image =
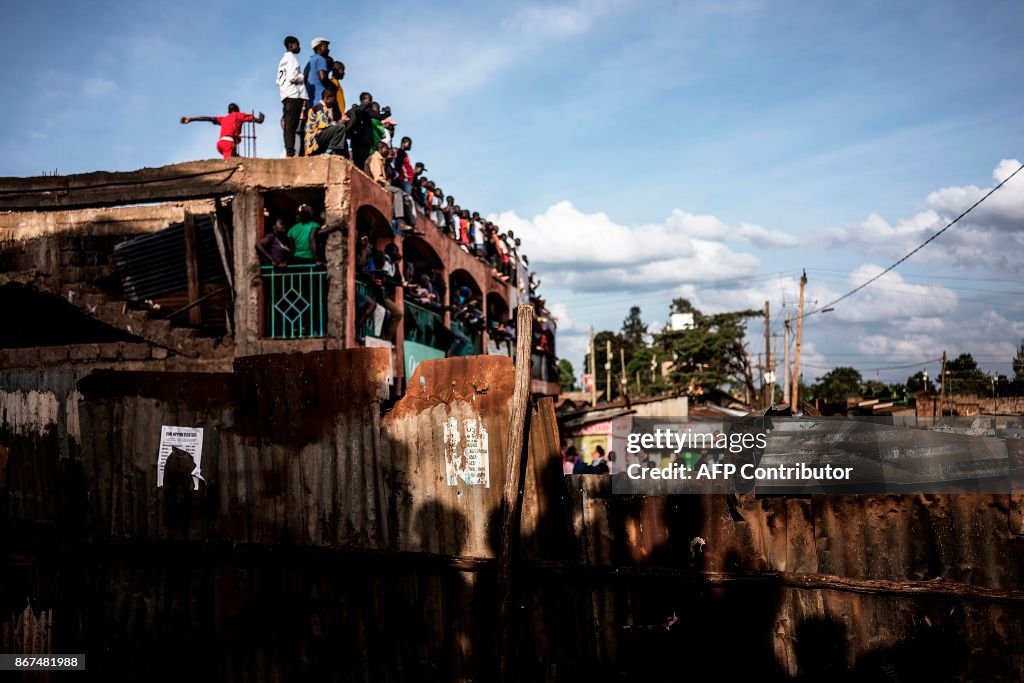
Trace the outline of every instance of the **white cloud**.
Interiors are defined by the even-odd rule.
[[[82,86],[82,93],[85,97],[92,98],[98,98],[115,93],[119,88],[118,84],[111,80],[102,78],[92,77],[84,79]]]
[[[697,282],[708,282],[750,276],[758,271],[761,263],[756,256],[734,250],[726,242],[750,243],[750,239],[713,216],[697,216],[677,209],[662,223],[630,226],[617,223],[604,213],[584,214],[567,201],[561,201],[531,219],[522,218],[512,211],[489,217],[507,230],[511,230],[528,245],[531,264],[541,270],[550,284],[567,287],[575,291],[641,290]]]
[[[1005,273],[1020,274],[1024,268],[1024,261],[1016,257],[1024,247],[1024,172],[1016,176],[940,237],[912,257],[915,263],[934,263],[947,262],[959,267],[985,267]],[[840,245],[855,249],[863,253],[894,259],[904,255],[941,229],[993,188],[970,185],[946,187],[930,193],[926,199],[928,208],[893,225],[877,214],[870,214],[860,225],[823,231],[823,244],[830,247]],[[993,177],[998,183],[1006,178],[1021,165],[1018,161],[1004,159],[994,168]]]
[[[556,5],[530,5],[523,8],[508,22],[513,26],[520,29],[529,34],[537,34],[557,36],[573,36],[582,33],[588,29],[591,23],[591,18],[585,10],[578,6]]]
[[[797,245],[801,242],[797,237],[780,231],[770,230],[759,225],[743,223],[734,231],[738,236],[745,239],[754,245],[763,248],[777,248],[792,247]]]

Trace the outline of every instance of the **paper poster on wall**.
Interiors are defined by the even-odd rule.
[[[161,429],[161,437],[158,458],[157,487],[163,487],[164,481],[164,474],[167,461],[172,452],[176,448],[190,454],[194,463],[194,468],[192,472],[195,490],[199,490],[199,481],[202,477],[201,470],[201,465],[203,438],[203,428],[168,426],[164,425]]]
[[[489,488],[490,484],[489,471],[489,447],[488,434],[481,420],[474,418],[463,419],[461,428],[457,417],[449,417],[445,423],[444,430],[446,477],[449,486],[455,486],[461,483],[468,485],[482,485]]]

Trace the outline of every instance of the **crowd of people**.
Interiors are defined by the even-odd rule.
[[[330,41],[320,36],[309,42],[312,52],[304,66],[299,62],[300,40],[288,35],[276,78],[282,105],[281,125],[286,156],[338,155],[347,158],[392,195],[391,231],[396,235],[423,234],[424,229],[439,230],[466,252],[487,263],[493,276],[518,288],[521,300],[529,299],[537,310],[537,321],[546,322],[547,311],[537,293],[540,283],[521,250],[521,240],[470,209],[464,209],[433,180],[427,177],[427,166],[412,159],[413,140],[407,136],[398,139],[390,107],[380,105],[369,92],[360,93],[357,102],[348,107],[344,89],[345,65],[330,55]],[[357,295],[357,330],[373,327],[375,336],[391,341],[404,317],[408,339],[412,322],[395,300],[397,288],[401,287],[406,301],[438,314],[451,313],[452,327],[427,331],[433,345],[448,349],[454,356],[463,352],[485,330],[491,341],[511,354],[516,338],[515,323],[506,312],[484,316],[481,296],[464,283],[446,283],[443,274],[421,263],[403,262],[401,250],[394,239],[379,249],[380,236],[360,231],[356,256],[357,278],[365,287]],[[273,226],[256,247],[262,263],[279,268],[292,264],[323,265],[324,214],[318,222],[310,205],[301,205],[292,223],[283,216],[272,216]],[[262,123],[265,117],[241,113],[233,103],[225,117],[183,117],[182,122],[209,121],[222,126],[218,149],[225,157],[235,156],[243,123]],[[535,327],[533,350],[554,360],[553,327],[543,324]]]
[[[277,82],[282,103],[282,125],[286,156],[327,154],[346,157],[393,195],[393,226],[397,233],[416,233],[421,218],[426,218],[460,245],[461,249],[489,263],[494,276],[532,293],[539,283],[533,273],[528,273],[529,258],[520,252],[521,242],[512,231],[504,231],[475,211],[463,208],[434,181],[426,176],[428,170],[423,163],[414,163],[411,157],[413,142],[407,135],[398,140],[390,107],[380,105],[368,91],[360,93],[358,101],[348,108],[343,86],[346,66],[330,56],[330,40],[318,36],[310,42],[312,53],[304,67],[299,63],[300,41],[292,35],[284,40],[285,50],[278,67]]]
[[[600,445],[595,446],[588,463],[581,454],[579,454],[575,445],[570,444],[564,450],[562,456],[563,474],[619,474],[625,470],[618,466],[617,457],[615,451],[609,451],[606,456],[604,447]]]

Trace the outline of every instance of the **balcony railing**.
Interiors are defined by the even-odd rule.
[[[451,327],[456,336],[462,335],[469,342],[460,344],[457,342],[453,350],[453,355],[462,356],[481,355],[481,333],[471,331],[466,326],[459,322],[453,321]]]
[[[379,304],[381,304],[380,298],[377,293],[378,288],[373,287],[357,279],[356,284],[356,292],[374,301]],[[379,338],[375,325],[375,320],[376,316],[371,315],[362,325],[358,331],[359,336],[363,338],[368,337],[372,337]]]
[[[326,326],[326,270],[320,266],[302,264],[283,267],[263,266],[261,272],[264,290],[264,333],[266,337],[280,339],[324,337]]]
[[[407,299],[405,303],[405,340],[410,341],[443,351],[448,346],[439,339],[438,330],[443,327],[443,319],[441,315]]]

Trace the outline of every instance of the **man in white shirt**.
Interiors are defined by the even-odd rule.
[[[300,41],[292,35],[283,39],[286,50],[279,63],[276,80],[283,106],[282,126],[284,133],[284,144],[287,157],[296,156],[296,142],[297,134],[301,129],[300,122],[306,105],[306,91],[303,71],[296,56],[300,51]],[[298,154],[302,155],[302,139],[300,134]]]
[[[473,241],[475,254],[482,258],[485,254],[485,244],[484,225],[478,213],[474,211],[473,216]]]

